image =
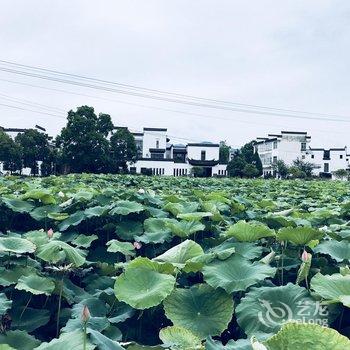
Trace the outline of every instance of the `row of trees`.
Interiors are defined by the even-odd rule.
[[[126,160],[135,160],[137,152],[134,136],[125,128],[115,128],[109,114],[102,114],[96,115],[93,108],[88,106],[81,106],[75,111],[68,111],[67,123],[54,142],[50,141],[48,135],[33,129],[29,129],[22,133],[18,134],[14,140],[5,133],[0,131],[0,159],[4,164],[4,168],[12,172],[20,171],[24,167],[29,167],[34,176],[38,173],[38,163],[41,162],[41,175],[47,175],[55,173],[81,172],[102,173],[116,173],[126,169]]]
[[[273,169],[279,177],[283,179],[288,178],[296,178],[309,179],[313,177],[313,171],[315,168],[314,164],[310,163],[311,162],[306,162],[300,159],[296,159],[291,166],[286,165],[283,160],[279,160],[273,165]],[[338,179],[343,180],[349,178],[349,172],[345,169],[338,169],[332,174]]]

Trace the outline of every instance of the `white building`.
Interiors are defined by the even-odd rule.
[[[317,176],[329,178],[333,178],[333,174],[336,170],[349,168],[349,162],[350,156],[347,152],[347,147],[339,148],[332,148],[328,149],[320,148],[310,148],[307,156],[307,160],[315,165],[314,174]]]
[[[263,175],[266,176],[270,175],[277,176],[273,169],[273,165],[279,160],[283,160],[288,165],[292,165],[293,161],[297,159],[306,159],[308,144],[311,140],[311,136],[307,136],[307,132],[283,131],[279,134],[269,134],[267,138],[258,137],[255,145],[255,149],[259,154],[263,167]]]
[[[333,172],[339,169],[348,169],[350,156],[347,152],[347,148],[333,148],[329,149],[319,148],[314,148],[310,147],[311,137],[306,132],[286,131],[282,131],[281,134],[270,134],[265,138],[258,137],[255,145],[255,149],[258,153],[262,162],[263,168],[263,176],[271,175],[275,177],[278,175],[274,170],[274,165],[279,160],[283,160],[287,166],[292,165],[294,160],[299,159],[314,164],[314,176],[333,178]]]
[[[196,167],[204,170],[203,176],[227,176],[226,164],[219,164],[219,144],[207,142],[197,143],[189,143],[185,145],[179,144],[170,144],[170,140],[167,136],[167,128],[144,128],[142,133],[133,133],[136,143],[138,151],[138,158],[136,162],[129,165],[129,170],[133,173],[160,175],[171,176],[184,176],[191,175]]]

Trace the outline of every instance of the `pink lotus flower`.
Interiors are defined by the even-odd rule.
[[[83,322],[83,323],[87,323],[91,316],[88,306],[84,305],[81,318]]]
[[[47,234],[49,238],[49,239],[53,237],[54,232],[52,228],[50,228],[47,232]]]
[[[304,262],[306,262],[308,259],[308,254],[306,250],[304,250],[301,256],[301,260]]]
[[[140,242],[134,242],[133,244],[134,248],[138,250],[141,249],[142,245]]]

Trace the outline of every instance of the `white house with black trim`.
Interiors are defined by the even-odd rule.
[[[138,157],[136,162],[128,164],[130,172],[144,174],[152,173],[153,175],[178,176],[184,176],[191,175],[196,167],[203,169],[203,175],[208,177],[213,176],[227,176],[226,164],[219,164],[219,149],[220,145],[217,143],[206,142],[182,144],[172,144],[167,136],[167,128],[149,128],[145,127],[142,132],[133,133],[135,139],[138,152]]]
[[[333,178],[333,174],[336,170],[343,169],[349,169],[349,162],[350,156],[347,151],[347,147],[326,149],[322,148],[314,148],[310,147],[311,137],[306,132],[290,131],[283,131],[279,134],[268,134],[268,137],[260,137],[256,139],[255,148],[259,155],[263,166],[263,175],[266,176],[270,175],[275,177],[278,175],[274,169],[274,165],[279,160],[283,160],[287,166],[292,165],[294,160],[299,159],[315,164],[313,172],[315,176]]]

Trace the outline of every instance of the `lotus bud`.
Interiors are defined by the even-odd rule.
[[[301,256],[301,260],[304,262],[307,262],[308,258],[308,254],[306,250],[304,248],[304,250]]]
[[[251,345],[253,350],[268,350],[267,347],[255,339],[255,337],[252,337],[251,340]]]
[[[84,305],[81,318],[83,322],[83,323],[87,323],[91,316],[89,309],[87,305]]]
[[[58,196],[62,198],[65,196],[63,192],[61,190],[59,193],[58,191]]]
[[[50,240],[53,236],[54,232],[52,228],[50,228],[47,232],[48,237]]]
[[[142,245],[140,242],[134,242],[133,244],[134,248],[138,250],[141,249]]]
[[[145,190],[143,189],[139,189],[138,192],[140,194],[144,194],[145,192]]]

